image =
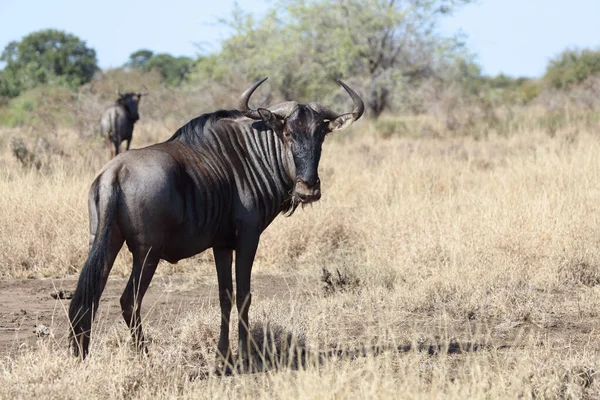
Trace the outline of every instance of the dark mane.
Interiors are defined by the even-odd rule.
[[[212,113],[207,113],[193,119],[188,122],[177,130],[167,142],[178,140],[181,140],[187,143],[192,143],[202,136],[205,125],[212,124],[221,119],[236,119],[244,116],[237,110],[219,110]]]

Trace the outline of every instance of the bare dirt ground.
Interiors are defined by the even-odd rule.
[[[77,281],[74,276],[64,279],[48,279],[8,280],[0,282],[0,356],[9,356],[24,346],[30,346],[41,337],[51,336],[67,345],[68,323],[67,313],[70,299],[56,299],[52,296],[58,292],[68,294],[75,290]],[[184,314],[193,309],[211,304],[218,307],[218,294],[215,276],[197,277],[192,278],[180,275],[167,277],[155,277],[144,299],[143,314],[148,315],[144,322],[150,326],[159,317],[166,314]],[[266,275],[258,275],[253,278],[253,285],[256,299],[265,299],[284,300],[297,290],[297,280],[278,276]],[[126,284],[127,280],[123,278],[110,279],[101,299],[99,322],[113,324],[121,324],[126,328],[120,313],[119,299]],[[172,323],[176,323],[176,317],[172,317]],[[44,326],[50,329],[45,331]]]
[[[539,293],[539,303],[561,304],[542,318],[524,316],[519,319],[469,319],[445,318],[425,312],[397,318],[404,311],[397,309],[390,314],[382,308],[365,309],[355,300],[369,294],[359,291],[327,293],[316,279],[307,281],[305,276],[256,274],[253,278],[253,311],[250,318],[254,328],[273,323],[290,332],[312,331],[316,325],[330,333],[329,345],[318,345],[315,335],[299,345],[304,350],[315,349],[322,364],[321,368],[302,367],[303,375],[317,372],[316,383],[325,375],[358,370],[372,364],[383,371],[415,371],[434,382],[473,379],[477,382],[492,380],[490,368],[497,368],[511,387],[501,389],[522,397],[561,398],[597,398],[598,389],[596,365],[600,332],[595,315],[581,310],[582,288]],[[101,326],[100,347],[90,362],[81,365],[82,370],[88,371],[99,380],[123,379],[133,373],[139,385],[126,385],[115,393],[106,388],[107,397],[154,397],[171,381],[178,379],[188,398],[211,398],[205,386],[214,384],[217,397],[236,397],[231,393],[224,395],[236,381],[210,379],[218,328],[218,296],[215,276],[205,275],[156,276],[144,300],[143,312],[146,333],[158,342],[150,344],[151,360],[140,364],[132,360],[133,349],[121,350],[128,334],[120,313],[119,298],[126,283],[124,278],[110,279],[101,301],[101,305],[95,326]],[[61,291],[68,294],[75,288],[76,278],[9,280],[0,283],[0,356],[11,371],[29,365],[22,385],[15,383],[7,395],[28,391],[50,398],[60,398],[63,391],[61,374],[74,360],[66,357],[68,325],[67,320],[68,299],[54,299],[51,294]],[[252,386],[265,379],[294,379],[293,372],[247,378]],[[393,339],[391,345],[372,326],[383,323]],[[409,385],[403,389],[391,388],[385,397],[392,398],[395,392],[410,393]],[[147,376],[164,376],[164,382],[154,383],[158,378],[147,381]],[[470,393],[459,392],[454,398],[470,398]],[[265,392],[259,386],[249,398]],[[103,365],[101,372],[94,370],[95,365]],[[73,378],[65,377],[63,382],[71,382]],[[302,314],[310,315],[303,323]],[[100,387],[112,388],[107,382]],[[238,335],[232,334],[233,344]],[[252,334],[257,338],[257,328]]]
[[[500,349],[519,348],[524,340],[536,339],[536,345],[567,348],[572,347],[582,347],[600,341],[600,332],[596,317],[578,317],[574,310],[563,315],[555,314],[542,321],[530,321],[526,318],[520,321],[474,321],[470,323],[463,321],[446,321],[442,324],[434,319],[418,318],[401,328],[421,331],[427,339],[420,351],[436,352],[439,345],[450,346],[449,352],[459,352],[458,346],[468,350],[490,348]],[[75,276],[63,279],[50,279],[8,280],[0,283],[0,355],[9,357],[24,346],[30,346],[37,340],[50,336],[67,345],[68,324],[67,313],[70,297],[77,284]],[[193,277],[177,275],[156,277],[144,299],[143,311],[144,323],[148,326],[176,323],[178,316],[209,306],[218,308],[218,296],[216,278],[211,276]],[[263,274],[253,277],[253,290],[255,303],[267,299],[283,303],[289,302],[292,297],[296,299],[309,298],[315,295],[300,285],[298,278]],[[101,299],[100,312],[96,322],[122,325],[123,330],[127,330],[120,313],[119,299],[127,281],[123,278],[110,279]],[[549,303],[576,297],[573,293],[547,294]],[[455,342],[436,343],[435,339],[443,331],[451,337],[460,338]],[[481,334],[493,339],[493,343],[473,342]],[[69,298],[55,299],[58,292],[65,294]],[[347,330],[360,329],[356,326],[346,326]]]

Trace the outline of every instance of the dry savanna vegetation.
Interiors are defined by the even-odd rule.
[[[491,131],[483,135],[429,135],[422,128],[411,135],[381,134],[382,121],[360,120],[350,131],[326,139],[320,169],[324,198],[289,218],[280,217],[263,233],[253,272],[254,301],[250,312],[257,369],[255,373],[222,377],[214,374],[216,342],[220,315],[212,255],[208,252],[175,265],[162,262],[143,306],[146,329],[152,342],[148,359],[136,355],[118,311],[118,299],[130,270],[131,256],[123,249],[115,265],[94,327],[91,356],[83,363],[71,357],[67,347],[66,301],[50,297],[51,289],[74,290],[76,277],[88,252],[87,191],[95,173],[107,159],[108,151],[97,137],[83,138],[71,129],[53,129],[50,133],[26,128],[0,132],[0,302],[10,306],[0,311],[0,398],[454,398],[596,398],[600,388],[597,377],[600,297],[600,141],[599,126],[574,119],[549,132],[530,109],[522,121],[501,134]],[[141,121],[134,134],[134,148],[168,138],[173,128]],[[417,116],[402,123],[411,127],[436,126],[436,118]]]
[[[598,329],[600,298],[600,50],[569,48],[549,59],[543,77],[486,76],[461,33],[444,35],[441,22],[473,0],[382,1],[278,0],[261,17],[236,6],[223,21],[230,36],[189,58],[140,47],[115,68],[101,70],[95,49],[73,33],[47,28],[12,39],[0,53],[0,398],[137,398],[510,399],[600,399]],[[252,98],[253,108],[292,99],[302,103],[317,101],[338,111],[351,109],[348,97],[331,78],[341,78],[364,97],[367,113],[353,127],[325,139],[320,169],[323,198],[288,218],[280,217],[263,233],[254,265],[251,317],[253,372],[223,377],[215,372],[220,313],[215,269],[211,251],[175,264],[160,263],[141,310],[150,356],[137,355],[120,312],[119,299],[129,276],[132,259],[126,248],[118,256],[93,325],[91,355],[83,362],[69,354],[67,309],[88,249],[87,194],[96,172],[108,161],[109,151],[99,133],[99,120],[105,107],[117,100],[116,92],[144,92],[131,146],[136,149],[168,138],[184,123],[200,114],[236,104],[241,90],[264,76],[270,78]],[[237,324],[232,324],[232,344],[237,342]],[[533,32],[535,21],[521,20]],[[500,69],[511,68],[507,57]]]

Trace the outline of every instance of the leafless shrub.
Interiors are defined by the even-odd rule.
[[[563,261],[559,267],[559,277],[561,281],[574,284],[578,284],[590,287],[596,286],[600,284],[600,269],[598,265],[590,263],[585,260],[576,260]]]
[[[326,267],[322,267],[322,271],[321,280],[324,284],[323,289],[326,295],[330,295],[336,293],[354,291],[360,288],[361,284],[360,279],[347,270],[342,271],[341,273],[339,269],[336,269],[336,274],[331,273]]]
[[[594,383],[596,374],[596,369],[594,366],[584,365],[578,365],[568,369],[564,371],[563,377],[563,381],[574,384],[580,387],[584,388],[588,388]]]
[[[39,171],[48,172],[52,169],[53,165],[57,160],[64,159],[70,157],[48,136],[38,136],[35,140],[30,149],[24,139],[20,137],[11,137],[11,148],[13,155],[23,168],[34,168]]]
[[[595,366],[585,365],[566,365],[561,367],[555,368],[549,365],[547,370],[542,370],[532,376],[533,387],[532,394],[533,398],[549,398],[572,399],[592,399],[596,397],[594,388],[592,387],[595,382],[596,370]]]
[[[251,331],[252,343],[252,356],[255,363],[259,370],[267,371],[265,370],[284,368],[298,369],[302,367],[306,367],[309,355],[307,349],[305,336],[301,334],[297,334],[290,331],[285,327],[271,323],[265,323],[258,321],[253,327]]]
[[[13,137],[10,144],[12,152],[14,156],[24,168],[34,168],[39,170],[41,166],[41,162],[34,152],[30,151],[25,144],[22,138]]]

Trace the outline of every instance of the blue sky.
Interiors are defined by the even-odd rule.
[[[30,32],[47,28],[61,29],[75,34],[96,50],[100,66],[104,68],[122,65],[133,51],[143,48],[179,55],[193,56],[199,52],[197,44],[205,51],[217,50],[221,41],[229,35],[228,29],[216,20],[230,16],[235,4],[234,0],[209,1],[203,0],[144,0],[103,0],[92,3],[79,0],[0,0],[0,49],[13,40],[18,40]],[[442,31],[448,35],[461,31],[468,36],[466,42],[470,51],[478,54],[477,60],[487,74],[505,73],[514,76],[542,76],[548,60],[567,47],[582,47],[600,48],[600,0],[480,0],[475,4],[468,5],[443,21]],[[273,1],[237,0],[242,9],[260,15],[273,5]]]

